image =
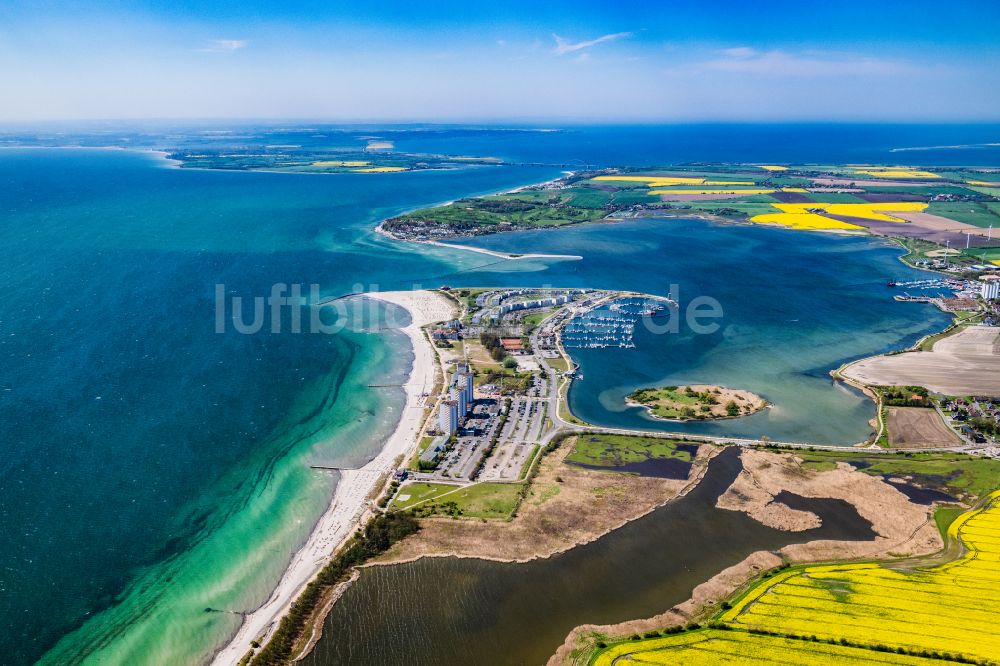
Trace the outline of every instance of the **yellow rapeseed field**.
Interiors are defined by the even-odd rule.
[[[936,567],[884,566],[876,563],[811,566],[785,571],[757,584],[718,619],[711,628],[662,637],[622,642],[599,652],[591,663],[605,666],[626,661],[651,664],[828,664],[859,663],[908,664],[955,663],[959,658],[993,663],[1000,660],[1000,633],[997,629],[1000,604],[1000,494],[993,492],[984,508],[964,513],[949,527],[950,538],[962,540],[967,550],[962,558]]]
[[[975,180],[970,180],[965,182],[971,185],[991,187],[1000,187],[1000,182],[995,182]]]
[[[950,528],[951,536],[962,540],[968,550],[963,558],[931,569],[892,569],[876,564],[819,566],[780,575],[753,590],[720,619],[736,626],[836,639],[845,638],[852,642],[959,654],[987,660],[1000,659],[1000,634],[995,627],[1000,613],[1000,600],[995,592],[1000,583],[1000,491],[991,496],[988,508],[963,514]]]
[[[679,185],[699,185],[732,186],[738,185],[747,186],[753,186],[755,183],[751,181],[712,181],[704,178],[692,177],[670,177],[648,176],[599,176],[592,179],[598,181],[617,181],[642,183],[652,188],[661,187],[667,187]]]
[[[384,167],[372,167],[352,170],[356,173],[381,173],[398,172],[408,170],[404,167],[382,166]]]
[[[776,224],[805,229],[862,229],[860,226],[832,219],[816,212],[821,211],[834,215],[882,221],[906,222],[900,218],[885,213],[887,212],[919,212],[926,209],[927,204],[918,202],[861,203],[775,203],[770,205],[782,212],[753,216],[750,221],[757,223]],[[795,191],[790,188],[784,191]]]
[[[669,189],[658,189],[650,190],[648,194],[655,195],[686,194],[741,194],[750,195],[774,193],[775,189],[748,188],[740,189],[729,188],[713,189],[697,189],[671,188]]]
[[[328,160],[326,161],[315,161],[311,164],[314,166],[347,167],[362,167],[367,166],[371,163],[367,161],[341,160]]]
[[[932,179],[940,178],[940,176],[929,171],[909,169],[904,167],[866,167],[862,168],[852,168],[854,174],[888,179],[895,178]]]
[[[751,222],[762,224],[776,224],[796,229],[815,230],[837,229],[844,230],[861,230],[863,227],[813,213],[806,212],[798,213],[782,213],[764,214],[751,217]]]
[[[768,171],[786,171],[789,169],[787,166],[775,165],[760,165],[760,168],[764,169]]]
[[[618,644],[600,653],[593,661],[594,666],[641,665],[648,664],[678,666],[715,666],[719,664],[729,664],[751,666],[772,664],[786,666],[804,664],[819,666],[886,664],[905,666],[934,666],[928,660],[915,656],[879,653],[860,647],[810,643],[785,637],[760,635],[737,631],[706,629],[660,638]]]
[[[927,204],[920,202],[888,202],[884,203],[809,203],[771,204],[786,213],[801,213],[806,212],[810,209],[821,209],[830,214],[883,221],[906,222],[900,218],[886,214],[886,212],[921,212],[927,208]]]

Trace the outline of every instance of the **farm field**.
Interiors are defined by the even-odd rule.
[[[846,376],[870,385],[896,386],[907,385],[917,385],[948,395],[993,395],[1000,392],[1000,355],[993,350],[998,337],[996,329],[988,326],[966,326],[958,333],[937,341],[930,352],[917,351],[865,359],[847,367],[841,372]]]
[[[886,409],[888,418],[889,441],[891,446],[897,448],[913,448],[958,446],[961,442],[957,435],[947,427],[938,414],[936,410],[918,407],[897,407],[893,406]]]
[[[908,166],[784,165],[719,164],[664,167],[639,170],[615,169],[570,175],[560,180],[505,193],[464,199],[442,206],[415,211],[384,221],[381,229],[401,239],[423,241],[552,227],[640,216],[676,217],[689,215],[775,226],[796,230],[888,236],[928,243],[929,251],[965,245],[971,232],[973,245],[989,247],[991,263],[1000,261],[1000,189],[969,171]],[[986,228],[997,227],[997,239],[987,238]],[[973,263],[961,255],[960,265]]]
[[[931,202],[927,208],[927,212],[961,222],[984,228],[992,226],[1000,229],[1000,208],[996,202]]]
[[[1000,266],[1000,247],[996,248],[986,248],[970,249],[965,251],[965,254],[973,258],[977,261],[981,261],[990,262]]]
[[[847,664],[890,664],[904,666],[942,663],[917,656],[878,653],[864,648],[825,644],[813,644],[802,640],[718,629],[705,629],[662,638],[619,644],[602,653],[591,663],[595,666],[611,666],[619,663],[696,666],[713,666],[717,664],[807,664],[817,666]]]
[[[621,642],[601,651],[593,657],[590,663],[605,666],[626,661],[652,664],[771,663],[800,664],[870,663],[915,664],[939,661],[958,663],[992,663],[1000,657],[1000,637],[995,629],[1000,603],[994,593],[1000,574],[1000,491],[993,493],[984,508],[963,513],[949,528],[949,535],[962,541],[968,551],[960,559],[927,569],[871,563],[797,567],[777,574],[756,584],[712,624],[710,629]]]

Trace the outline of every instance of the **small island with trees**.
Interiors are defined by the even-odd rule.
[[[701,420],[735,418],[749,415],[762,410],[768,406],[768,402],[761,397],[748,391],[733,389],[711,385],[690,385],[686,386],[667,386],[656,388],[639,388],[625,398],[628,405],[645,407],[653,418],[675,421]]]

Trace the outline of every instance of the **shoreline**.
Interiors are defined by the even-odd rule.
[[[213,658],[212,664],[235,664],[244,656],[253,640],[265,643],[282,617],[307,584],[352,533],[370,517],[371,499],[384,484],[397,459],[415,445],[425,418],[421,409],[419,421],[405,413],[415,407],[423,391],[415,392],[416,387],[434,386],[433,377],[437,370],[432,347],[421,329],[422,325],[450,318],[446,315],[419,321],[414,310],[420,310],[420,296],[438,299],[452,311],[455,305],[435,292],[383,292],[371,294],[358,294],[398,305],[410,312],[414,322],[400,330],[411,340],[414,360],[406,385],[406,404],[399,423],[376,457],[360,469],[344,471],[330,505],[301,549],[296,553],[271,596],[262,606],[246,615],[237,633]],[[436,241],[416,241],[400,238],[384,229],[382,220],[375,228],[375,232],[394,240],[475,252],[509,260],[522,258],[583,259],[579,256],[535,254],[514,255],[485,249]],[[751,224],[747,219],[735,220],[678,211],[672,214],[656,214],[642,217],[681,217],[725,224]],[[454,553],[421,554],[413,559],[428,557],[470,557]],[[540,556],[519,560],[473,556],[477,559],[511,562],[532,561]],[[413,560],[377,561],[363,566],[385,566]],[[576,543],[558,551],[540,557],[544,559],[583,544]],[[623,222],[633,218],[610,218],[600,222]],[[514,192],[546,183],[517,187],[506,192]],[[607,530],[596,539],[617,529],[620,525]],[[695,486],[695,482],[684,489],[684,494]],[[431,353],[420,354],[422,346]],[[421,376],[428,377],[422,384],[418,381]],[[345,521],[341,519],[349,512],[351,516]],[[352,584],[347,581],[341,592]],[[557,182],[565,176],[545,182]],[[832,448],[850,450],[849,446]],[[418,365],[428,366],[418,370]]]
[[[413,356],[412,364],[404,386],[405,400],[399,422],[378,453],[361,468],[341,471],[333,498],[306,541],[295,553],[268,599],[259,607],[245,614],[239,628],[213,656],[210,663],[219,666],[237,664],[249,650],[251,641],[265,643],[289,608],[304,588],[355,530],[366,522],[371,512],[371,499],[382,487],[397,465],[397,460],[408,453],[417,443],[425,421],[425,411],[420,400],[434,385],[439,368],[432,348],[422,329],[425,325],[450,318],[454,313],[454,304],[436,292],[424,291],[377,292],[361,295],[401,307],[409,313],[412,322],[399,330],[410,340]]]
[[[594,542],[629,524],[646,516],[660,508],[676,501],[686,496],[700,484],[708,470],[708,463],[726,447],[706,442],[696,442],[706,447],[707,453],[698,460],[699,465],[676,493],[636,514],[618,521],[611,526],[587,536],[562,545],[554,549],[542,552],[537,549],[530,555],[522,557],[507,557],[477,553],[471,554],[453,550],[446,552],[423,553],[396,559],[387,559],[394,554],[391,550],[377,558],[360,566],[359,568],[385,567],[406,564],[426,559],[439,558],[467,559],[510,564],[523,564],[549,559]],[[422,520],[434,520],[446,522],[452,519],[436,517]]]
[[[384,224],[390,219],[411,214],[419,210],[441,208],[455,203],[459,200],[450,200],[416,208],[408,209],[390,217],[381,219],[374,228],[374,232],[392,240],[400,242],[409,242],[418,244],[437,245],[490,254],[507,258],[517,258],[507,254],[463,245],[452,245],[439,241],[428,240],[424,241],[412,240],[400,237],[384,228]],[[530,183],[505,190],[496,191],[486,194],[474,195],[465,198],[474,198],[512,194],[520,192],[530,188],[543,187],[574,176],[577,171],[563,171],[561,176],[543,182]],[[456,240],[474,238],[475,234],[466,236],[454,236]],[[486,235],[492,235],[505,232],[494,232]],[[558,257],[563,255],[552,255]]]
[[[446,243],[439,241],[408,241],[444,248],[474,252],[508,260],[529,259],[557,259],[578,261],[584,258],[579,255],[567,255],[538,253],[516,254],[508,253],[465,245]],[[396,240],[403,240],[383,231],[388,236]]]
[[[751,402],[752,411],[745,414],[727,415],[708,415],[702,418],[693,417],[689,418],[670,418],[657,415],[654,409],[655,405],[635,400],[630,395],[625,397],[625,404],[629,407],[640,407],[644,409],[648,417],[655,421],[674,423],[709,422],[737,419],[756,414],[772,407],[771,403],[761,396],[745,389],[732,389],[723,386],[706,384],[691,384],[687,386],[695,390],[711,390],[716,389],[723,392],[731,392],[734,396],[742,395]]]
[[[611,635],[616,639],[629,634],[705,621],[721,608],[720,604],[759,581],[762,575],[779,567],[797,567],[828,563],[872,562],[883,563],[906,562],[944,552],[948,545],[940,535],[933,517],[939,501],[926,506],[911,504],[908,499],[903,499],[904,515],[894,514],[888,499],[898,492],[888,482],[875,477],[854,477],[854,484],[849,484],[847,475],[858,474],[839,465],[837,469],[819,473],[794,491],[806,497],[832,497],[852,504],[860,517],[871,523],[874,537],[860,541],[817,538],[807,541],[790,543],[775,551],[763,550],[755,551],[695,587],[687,599],[652,616],[602,624],[581,624],[571,630],[547,662],[547,666],[567,666],[573,662],[570,655],[597,634]],[[748,461],[745,450],[741,455],[744,466],[741,476],[749,474],[753,487],[760,489],[773,501],[775,487],[785,486],[778,469],[793,469],[797,465],[772,460],[759,452]],[[741,512],[763,524],[768,524],[753,514],[752,501],[743,501],[731,506],[715,505],[721,509]],[[817,494],[812,486],[822,479],[838,492]],[[799,530],[788,527],[773,527],[794,532]],[[738,478],[726,493],[737,488]],[[783,452],[793,457],[795,452]]]

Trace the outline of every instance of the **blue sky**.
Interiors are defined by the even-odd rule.
[[[851,121],[1000,121],[1000,2],[739,2],[504,2],[481,7],[477,2],[345,2],[140,0],[78,2],[5,0],[0,6],[0,120],[167,118],[293,118],[356,121],[598,121],[609,122],[838,120]]]

